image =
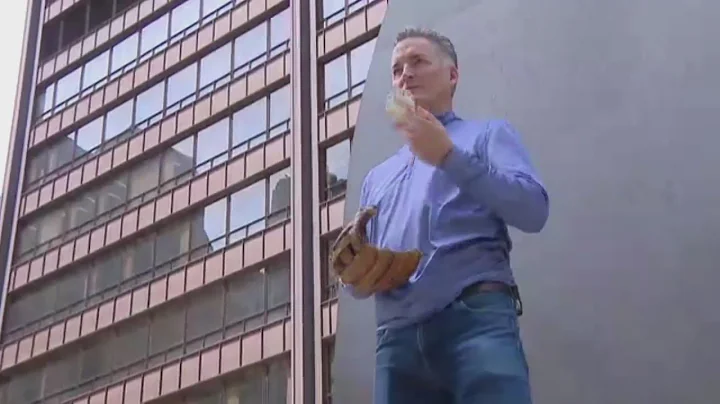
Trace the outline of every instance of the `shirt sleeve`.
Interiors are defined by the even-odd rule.
[[[360,196],[359,207],[365,207],[369,202],[369,195],[370,181],[369,179],[370,175],[368,174],[365,178],[362,185],[361,190]],[[339,285],[340,284],[342,289],[346,291],[349,295],[356,299],[365,299],[371,296],[369,295],[359,293],[352,285],[345,284],[338,278]],[[372,233],[372,226],[370,220],[366,227],[367,235],[369,240],[373,240]]]
[[[549,215],[549,198],[530,161],[529,154],[521,142],[519,134],[506,121],[490,121],[486,127],[485,133],[477,137],[471,151],[464,150],[455,145],[440,167],[459,188],[470,195],[481,204],[489,208],[509,225],[528,233],[539,233],[545,225]]]

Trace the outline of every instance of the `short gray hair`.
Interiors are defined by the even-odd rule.
[[[458,65],[458,57],[454,45],[450,39],[434,30],[425,28],[409,27],[397,34],[395,41],[395,45],[406,39],[413,38],[423,38],[436,45],[441,52],[451,59],[451,60],[456,68]]]

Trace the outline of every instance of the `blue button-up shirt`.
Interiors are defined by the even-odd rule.
[[[491,280],[514,285],[509,256],[511,245],[507,225],[531,233],[539,232],[547,221],[549,210],[548,196],[534,169],[517,133],[507,122],[498,120],[478,121],[461,119],[452,112],[438,116],[455,146],[440,167],[433,167],[414,157],[407,146],[371,170],[365,178],[361,192],[360,206],[376,205],[379,214],[368,223],[368,237],[372,244],[398,251],[418,249],[424,253],[418,268],[407,284],[389,292],[375,294],[378,328],[399,327],[418,322],[441,310],[458,297],[464,288],[476,282]],[[351,287],[345,289],[359,299]]]

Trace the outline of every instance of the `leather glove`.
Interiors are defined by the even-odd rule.
[[[378,248],[367,241],[366,226],[369,221],[377,212],[376,207],[364,207],[357,212],[353,220],[344,227],[331,247],[331,267],[342,282],[347,285],[352,285],[356,291],[363,295],[370,295],[376,292],[389,291],[406,283],[415,271],[423,254],[418,250],[400,252],[382,248]]]

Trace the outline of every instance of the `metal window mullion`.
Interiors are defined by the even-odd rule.
[[[343,55],[346,59],[346,83],[347,85],[345,90],[348,102],[352,96],[351,92],[352,90],[352,65],[351,60],[352,62],[351,54],[353,50],[352,48]]]
[[[270,202],[271,196],[271,192],[270,188],[271,186],[270,181],[272,174],[264,178],[263,180],[265,184],[265,204],[264,202],[265,207],[264,211],[259,219],[267,218],[271,208]],[[263,231],[267,227],[263,224]],[[264,148],[264,144],[262,147]]]
[[[269,287],[270,278],[269,273],[272,266],[267,264],[264,267],[264,287],[263,306],[264,304],[263,313],[263,324],[268,324],[270,306],[269,301],[269,297],[270,285]]]
[[[83,37],[84,37],[89,33],[90,29],[90,21],[91,13],[92,1],[88,1],[85,5],[85,19],[84,24]]]

